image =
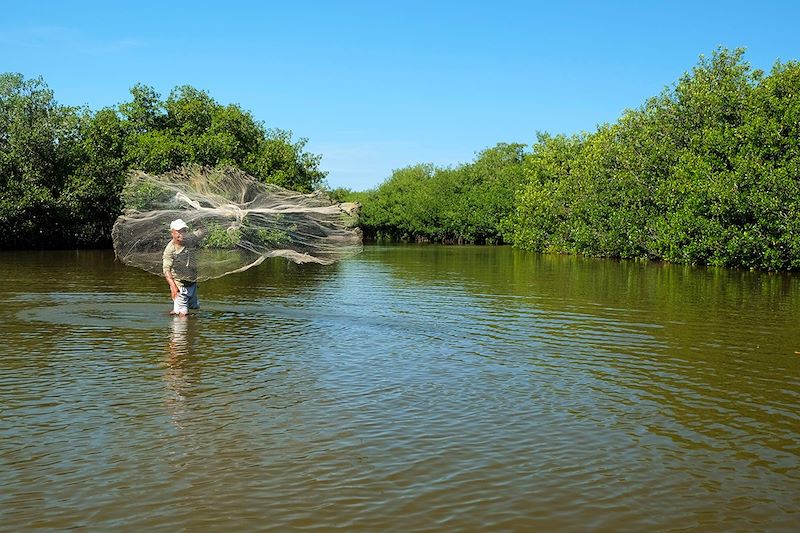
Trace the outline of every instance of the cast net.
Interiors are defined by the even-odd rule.
[[[184,281],[203,281],[242,271],[259,264],[269,257],[283,257],[297,263],[310,262],[328,264],[362,251],[361,231],[356,227],[358,203],[335,203],[323,193],[303,194],[260,182],[243,172],[235,169],[214,170],[203,168],[190,168],[156,177],[139,171],[130,176],[123,191],[124,211],[111,230],[116,257],[126,264],[140,268],[157,275],[162,275],[162,261],[164,249],[171,239],[169,222],[181,218],[188,226],[184,240],[190,260],[174,266],[175,273]]]

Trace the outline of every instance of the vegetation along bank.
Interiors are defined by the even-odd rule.
[[[768,74],[750,67],[741,51],[720,48],[660,94],[625,112],[616,123],[600,125],[595,132],[572,135],[539,134],[533,145],[503,143],[479,152],[471,163],[443,168],[423,163],[399,169],[375,189],[362,192],[339,189],[330,192],[339,199],[362,202],[361,226],[367,237],[432,242],[507,243],[527,250],[776,270],[800,270],[800,63],[776,63]],[[306,140],[293,141],[291,132],[267,128],[238,106],[217,104],[208,94],[191,87],[178,87],[164,100],[151,88],[137,84],[131,91],[132,101],[98,111],[58,105],[42,79],[28,80],[17,74],[4,74],[0,78],[0,238],[1,248],[108,245],[111,225],[121,210],[120,193],[129,168],[158,174],[188,164],[236,166],[262,180],[303,191],[326,187],[319,156],[304,151]]]

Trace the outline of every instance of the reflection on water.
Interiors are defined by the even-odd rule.
[[[186,398],[192,394],[192,388],[199,384],[199,364],[195,359],[194,348],[196,333],[196,318],[192,316],[174,316],[170,322],[170,330],[164,376],[168,394],[166,399],[167,409],[175,426],[182,427],[181,419],[185,416]]]
[[[800,280],[795,276],[526,254],[503,247],[368,247],[363,255],[331,267],[299,266],[280,261],[200,286],[203,310],[187,318],[172,318],[164,280],[118,265],[110,252],[0,253],[0,437],[0,523],[9,528],[175,529],[518,530],[796,530],[800,524],[800,355]]]

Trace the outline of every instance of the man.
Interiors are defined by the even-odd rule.
[[[163,272],[169,286],[174,305],[171,314],[186,317],[189,309],[199,309],[199,304],[197,293],[197,257],[194,248],[194,236],[188,233],[188,226],[181,218],[170,222],[171,241],[167,244],[163,253]]]

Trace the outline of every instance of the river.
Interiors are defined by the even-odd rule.
[[[367,246],[363,254],[331,266],[296,265],[275,259],[249,271],[200,284],[201,311],[187,319],[171,318],[167,284],[159,278],[116,262],[111,251],[1,252],[0,261],[0,530],[87,528],[91,530],[211,530],[518,531],[536,529],[554,531],[795,531],[800,524],[800,276],[532,254],[508,247]]]

